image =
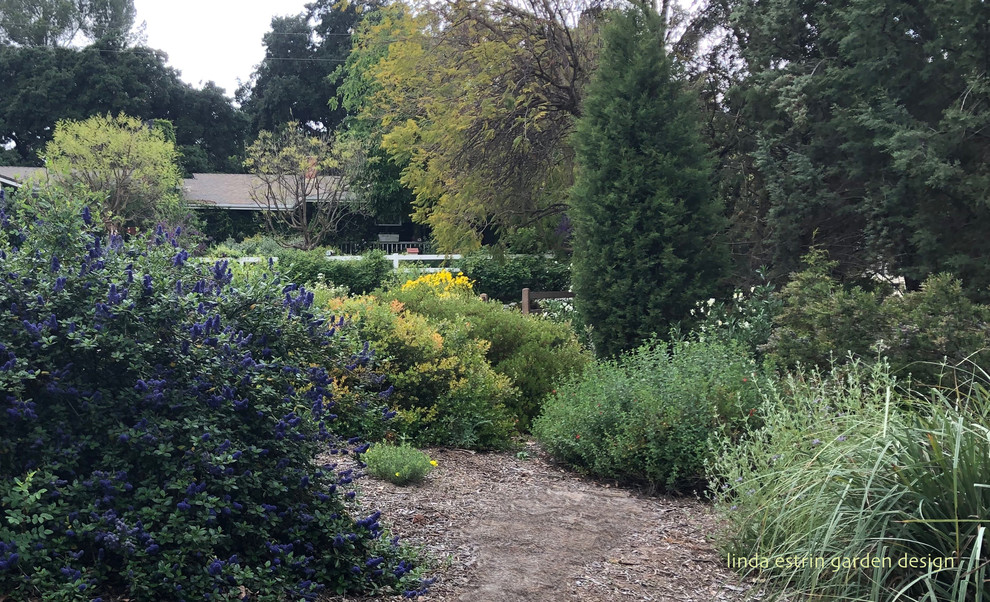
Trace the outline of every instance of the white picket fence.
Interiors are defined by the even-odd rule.
[[[448,262],[462,259],[462,255],[458,254],[443,255],[431,254],[406,254],[395,253],[384,256],[386,259],[392,262],[394,270],[398,270],[401,262],[418,262],[422,263],[431,262]],[[350,261],[361,259],[361,255],[333,255],[327,254],[327,260]],[[417,268],[424,272],[437,272],[451,268],[447,267],[435,267],[428,266]]]
[[[462,259],[462,255],[458,254],[443,255],[427,254],[404,254],[395,253],[384,256],[387,260],[391,261],[394,270],[398,270],[402,262],[419,262],[419,263],[456,261]],[[270,258],[262,257],[241,257],[228,259],[228,261],[236,262],[242,265],[266,262]],[[352,261],[362,259],[361,255],[337,255],[327,254],[326,259],[337,261]],[[416,266],[419,271],[433,273],[451,269],[450,267],[423,266]],[[274,262],[278,261],[278,257],[271,257]],[[214,258],[208,261],[215,261]]]

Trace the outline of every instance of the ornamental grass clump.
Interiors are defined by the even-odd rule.
[[[374,445],[360,456],[366,464],[368,473],[377,478],[386,480],[400,486],[421,482],[426,475],[437,465],[437,461],[431,459],[426,453],[404,443],[398,446],[385,443],[380,443]]]
[[[318,451],[329,449],[340,456],[365,449],[353,435],[357,425],[380,425],[387,411],[377,376],[367,367],[373,355],[344,322],[311,310],[312,294],[303,288],[285,284],[271,273],[235,286],[227,262],[197,264],[163,229],[129,241],[95,231],[100,220],[68,197],[45,191],[38,197],[0,207],[0,499],[0,592],[9,599],[88,600],[104,595],[139,600],[232,599],[247,595],[254,600],[314,599],[322,592],[389,590],[412,593],[422,588],[405,550],[384,537],[378,513],[366,514],[351,501],[352,472],[313,463]]]
[[[769,589],[788,599],[795,594],[817,599],[887,601],[968,602],[990,599],[990,540],[986,531],[990,515],[990,429],[986,417],[990,405],[984,376],[957,374],[960,387],[922,392],[901,390],[884,362],[870,367],[856,360],[825,372],[812,371],[789,376],[779,387],[767,383],[763,427],[723,446],[711,467],[725,479],[716,489],[717,506],[728,527],[720,545],[730,566],[766,581]]]

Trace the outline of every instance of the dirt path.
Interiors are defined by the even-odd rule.
[[[419,599],[425,602],[552,602],[578,600],[595,602],[616,600],[725,601],[742,600],[749,586],[730,573],[706,539],[716,525],[709,508],[698,500],[642,496],[633,491],[584,479],[551,463],[534,444],[526,454],[480,454],[459,450],[427,450],[439,465],[422,485],[401,488],[369,477],[362,479],[364,507],[381,509],[394,534],[419,547],[438,563],[430,593]],[[327,600],[355,600],[340,597]]]

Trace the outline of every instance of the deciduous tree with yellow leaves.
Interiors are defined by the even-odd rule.
[[[565,194],[571,182],[572,153],[566,139],[580,110],[580,94],[595,59],[596,12],[582,5],[533,0],[518,4],[453,0],[414,11],[400,2],[387,6],[363,21],[345,71],[346,80],[342,87],[344,104],[358,113],[358,119],[375,125],[382,147],[402,169],[401,182],[414,192],[414,220],[431,225],[435,241],[444,250],[464,250],[478,246],[485,229],[509,230],[562,214],[567,209]]]

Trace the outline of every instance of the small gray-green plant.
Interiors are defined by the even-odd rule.
[[[380,443],[373,446],[362,455],[362,459],[367,465],[368,473],[378,478],[387,480],[397,485],[404,485],[420,482],[438,463],[431,459],[426,453],[404,443],[398,446],[385,443]]]
[[[330,300],[335,298],[348,297],[350,293],[348,286],[328,282],[324,274],[318,273],[316,282],[311,284],[310,288],[314,294],[314,304],[318,307],[325,307]]]
[[[580,375],[560,384],[545,401],[542,415],[534,422],[533,433],[547,452],[560,461],[590,474],[645,484],[668,491],[689,491],[705,482],[705,461],[709,456],[712,438],[720,426],[738,434],[759,420],[759,394],[753,383],[753,374],[757,367],[740,344],[724,345],[713,342],[681,341],[671,344],[659,342],[647,344],[614,360],[595,362]]]

